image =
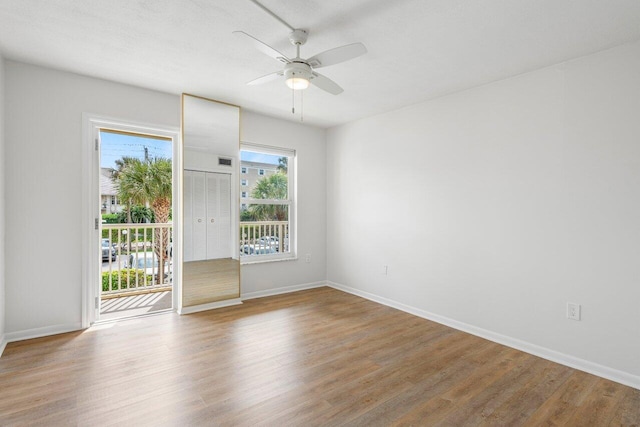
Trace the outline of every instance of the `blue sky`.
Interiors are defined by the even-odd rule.
[[[246,161],[258,162],[263,163],[278,165],[279,164],[278,160],[281,156],[272,155],[268,154],[258,153],[247,151],[241,151],[241,160]]]
[[[101,132],[101,167],[115,168],[115,160],[122,158],[124,156],[135,157],[140,159],[144,159],[144,148],[147,147],[149,158],[157,157],[172,158],[172,146],[171,141],[127,135],[105,132]]]
[[[106,132],[101,132],[101,167],[115,168],[115,161],[125,156],[134,157],[144,160],[144,148],[147,147],[150,158],[157,157],[172,158],[172,149],[170,141]],[[280,156],[248,151],[241,151],[241,160],[257,162],[278,165]]]

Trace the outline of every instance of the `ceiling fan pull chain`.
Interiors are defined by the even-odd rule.
[[[292,114],[295,114],[295,91],[292,87]]]
[[[301,112],[300,121],[303,122],[303,116],[304,112],[303,105],[303,95],[304,91],[300,91],[300,110]]]

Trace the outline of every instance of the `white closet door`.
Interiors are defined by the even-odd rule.
[[[218,216],[217,223],[219,228],[218,232],[220,237],[218,244],[218,252],[221,258],[228,258],[232,257],[231,238],[231,176],[228,174],[221,174],[219,178],[219,191]]]
[[[231,238],[230,217],[231,189],[230,175],[217,173],[207,173],[206,179],[207,205],[207,259],[227,258],[231,257],[231,246],[230,242]]]
[[[205,172],[185,171],[184,174],[184,233],[184,262],[206,259],[206,231],[207,227],[206,220],[205,189]]]
[[[183,195],[184,211],[184,218],[183,222],[184,232],[184,239],[183,243],[184,249],[184,261],[193,261],[193,196],[193,176],[194,172],[190,171],[184,171]]]
[[[213,173],[184,170],[184,262],[209,259],[228,258],[232,257],[231,238],[231,178],[229,174]]]
[[[202,260],[207,258],[207,248],[206,232],[207,228],[206,217],[206,204],[205,200],[206,182],[206,174],[203,172],[194,172],[194,180],[193,187],[194,191],[193,206],[193,229],[194,233],[193,240],[193,260]]]

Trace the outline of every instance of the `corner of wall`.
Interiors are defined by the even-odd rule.
[[[6,345],[5,330],[5,271],[4,267],[5,263],[4,249],[5,235],[5,194],[4,190],[5,184],[5,175],[6,168],[4,167],[5,159],[5,128],[4,123],[5,113],[4,109],[5,103],[5,86],[4,59],[0,54],[0,166],[0,245],[0,357]]]
[[[329,152],[328,148],[329,138],[329,129],[324,129],[323,135],[324,141],[325,182],[324,202],[325,210],[324,215],[325,237],[324,235],[325,243],[325,266],[324,277],[325,283],[329,278],[329,251],[329,244],[330,236],[328,224],[329,212],[329,189],[330,185],[329,172]]]

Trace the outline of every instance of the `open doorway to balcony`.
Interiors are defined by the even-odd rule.
[[[115,126],[97,129],[97,143],[99,155],[99,169],[100,215],[98,223],[101,252],[100,266],[99,295],[96,300],[97,320],[109,320],[143,315],[173,309],[173,218],[172,211],[173,189],[173,139],[166,136],[132,132]]]

